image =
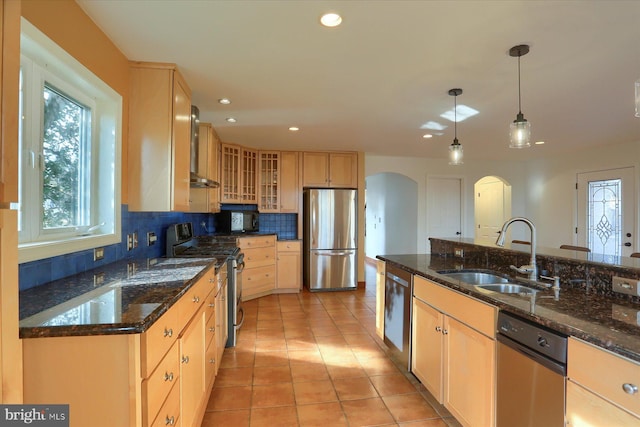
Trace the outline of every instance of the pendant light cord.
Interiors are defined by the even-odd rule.
[[[458,142],[457,137],[457,95],[455,95],[454,98],[454,142],[456,143]]]
[[[518,58],[518,84],[519,92],[518,90],[519,106],[519,114],[521,114],[521,80],[520,61],[521,56],[519,53]]]

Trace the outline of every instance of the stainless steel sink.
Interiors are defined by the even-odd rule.
[[[537,292],[537,290],[522,285],[510,283],[495,283],[493,284],[485,284],[475,285],[478,290],[483,290],[501,293],[516,294],[525,294],[529,295]]]
[[[446,272],[440,273],[450,278],[469,284],[474,285],[493,284],[508,283],[510,280],[501,276],[490,273],[484,272],[463,271],[459,272]]]

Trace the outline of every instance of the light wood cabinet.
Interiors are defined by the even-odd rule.
[[[219,359],[226,343],[226,333],[222,333],[224,341],[219,343],[205,332],[206,318],[215,317],[214,308],[205,303],[213,292],[223,296],[227,286],[218,287],[222,274],[226,276],[226,263],[216,276],[213,268],[208,271],[144,333],[134,334],[59,337],[23,339],[25,372],[24,379],[24,400],[34,404],[69,403],[74,410],[70,422],[71,427],[93,426],[97,427],[118,425],[137,427],[165,425],[200,426],[212,387],[211,370],[207,370],[206,357],[211,349],[211,341]],[[222,301],[219,316],[226,316],[226,302]],[[226,328],[226,319],[220,319],[221,329]],[[96,399],[96,390],[100,391],[100,398]]]
[[[274,235],[265,235],[263,236],[242,237],[237,239],[237,244],[241,249],[244,254],[245,267],[242,274],[243,285],[242,294],[243,301],[252,299],[272,293],[275,288],[276,274],[276,240]]]
[[[380,339],[384,339],[384,333],[385,287],[386,263],[381,260],[377,260],[376,263],[376,333]]]
[[[220,199],[222,203],[257,203],[257,178],[258,152],[238,145],[221,143],[221,173],[220,182],[221,186]]]
[[[258,211],[265,212],[298,213],[299,208],[298,162],[298,152],[265,151],[258,152]]]
[[[199,128],[199,146],[198,169],[198,175],[213,181],[219,181],[218,174],[218,165],[219,139],[215,130],[209,123],[200,123]],[[215,213],[220,211],[220,188],[192,188],[190,190],[190,212]]]
[[[226,271],[218,276],[218,290],[215,297],[216,305],[215,321],[216,359],[216,374],[218,371],[219,367],[228,338],[228,303],[227,299],[228,295],[228,286],[226,270]]]
[[[277,280],[275,289],[279,292],[300,292],[302,281],[302,273],[301,268],[302,264],[301,255],[301,241],[277,241]]]
[[[494,425],[495,419],[495,336],[496,308],[457,292],[445,288],[418,276],[414,276],[413,320],[412,337],[412,371],[439,402],[443,404],[461,424],[469,426]]]
[[[128,155],[129,197],[129,211],[189,211],[190,172],[191,106],[191,90],[174,64],[130,62],[130,90]]]
[[[357,172],[357,153],[347,152],[303,152],[303,187],[310,187],[352,188],[357,188],[358,179]]]
[[[638,389],[640,385],[640,364],[575,338],[570,338],[568,343],[566,417],[568,426],[597,426],[604,425],[627,426],[635,426],[640,425],[640,393]]]

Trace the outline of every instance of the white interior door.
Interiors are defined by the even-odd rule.
[[[494,245],[500,230],[505,221],[510,217],[510,200],[509,187],[505,186],[504,182],[497,178],[493,177],[487,177],[477,182],[474,187],[475,193],[474,201],[475,203],[474,207],[476,226],[475,235],[476,243]]]
[[[429,177],[427,183],[427,206],[428,228],[428,237],[460,237],[462,234],[462,180],[459,178],[453,178]]]
[[[637,251],[636,224],[636,209],[634,167],[581,173],[577,174],[577,245],[588,247],[594,253],[616,256],[628,256],[633,252]]]

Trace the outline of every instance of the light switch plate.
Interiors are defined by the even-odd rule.
[[[626,294],[631,295],[638,296],[638,290],[639,288],[637,279],[632,279],[613,276],[612,285],[612,289],[614,292]]]

